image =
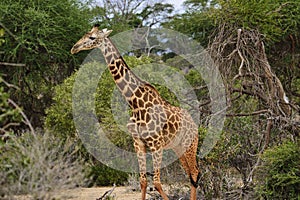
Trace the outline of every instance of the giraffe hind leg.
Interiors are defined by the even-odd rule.
[[[200,177],[199,169],[198,168],[198,164],[196,158],[198,142],[198,138],[196,137],[190,146],[186,150],[183,154],[178,151],[179,150],[175,151],[180,157],[180,162],[188,176],[189,176],[191,185],[191,190],[190,199],[192,200],[196,200],[197,196],[197,190],[198,184]]]
[[[189,167],[190,172],[189,177],[190,175],[191,188],[190,200],[196,200],[197,196],[197,192],[198,182],[200,178],[200,173],[196,157],[198,144],[198,137],[196,137],[190,146],[188,150],[184,154]]]
[[[192,185],[196,188],[199,186],[199,182],[201,175],[200,177],[200,173],[199,172],[196,180],[196,182],[190,174],[190,181]]]
[[[168,196],[166,194],[163,190],[161,185],[160,176],[160,170],[162,159],[162,149],[155,151],[152,152],[153,163],[154,173],[153,181],[155,189],[160,193],[161,197],[165,200],[169,200]]]
[[[194,171],[190,171],[192,170],[189,168],[193,167],[189,165],[187,159],[185,155],[182,155],[179,160],[180,160],[181,164],[184,169],[186,173],[189,177],[190,179],[190,183],[196,188],[198,187],[200,176],[199,170],[195,170],[195,169],[194,167]],[[197,174],[197,178],[195,180],[195,174]],[[198,169],[197,166],[196,169]]]

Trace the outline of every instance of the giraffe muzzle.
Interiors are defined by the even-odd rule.
[[[80,45],[81,46],[80,44],[76,44],[72,47],[71,52],[71,54],[75,54],[79,52],[80,51],[81,51]]]

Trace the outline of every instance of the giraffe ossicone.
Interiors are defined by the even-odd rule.
[[[162,98],[159,93],[152,85],[136,76],[130,69],[115,46],[110,39],[109,34],[113,31],[105,29],[100,30],[99,26],[95,25],[90,32],[86,33],[71,49],[71,53],[74,54],[84,50],[99,48],[103,54],[109,70],[117,87],[131,109],[131,116],[129,121],[127,127],[133,138],[134,142],[134,146],[138,159],[140,175],[140,181],[142,193],[142,199],[145,200],[147,183],[146,176],[146,150],[148,149],[152,152],[154,174],[153,181],[155,187],[164,200],[168,200],[168,197],[162,188],[160,180],[160,170],[162,159],[162,154],[164,149],[172,149],[178,156],[185,171],[190,178],[191,184],[191,191],[190,200],[196,200],[196,195],[197,185],[199,178],[199,170],[196,159],[198,143],[198,128],[191,116],[185,109],[178,107],[172,105]]]

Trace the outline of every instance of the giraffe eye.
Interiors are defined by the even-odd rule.
[[[97,39],[94,37],[89,37],[89,39],[93,40]]]

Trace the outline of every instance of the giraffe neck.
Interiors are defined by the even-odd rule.
[[[107,64],[110,72],[118,88],[129,104],[131,106],[130,98],[131,98],[137,88],[143,85],[147,84],[147,82],[143,81],[136,76],[129,68],[124,60],[118,50],[109,38],[105,38],[104,42],[101,48],[100,48],[103,54]]]

